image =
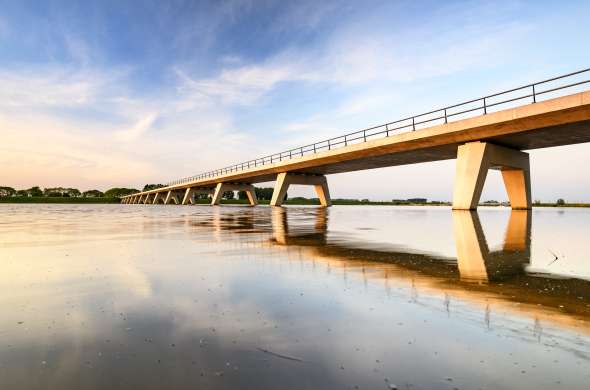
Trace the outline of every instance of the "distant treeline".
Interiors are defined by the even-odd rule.
[[[41,189],[38,185],[27,189],[17,190],[11,187],[5,186],[0,188],[0,202],[7,202],[30,203],[34,202],[43,203],[117,203],[121,197],[140,192],[140,190],[132,188],[112,188],[104,192],[94,189],[81,192],[77,188],[55,187]],[[336,198],[331,202],[336,205],[450,205],[450,202],[438,201],[429,201],[425,198],[394,199],[390,201],[371,201],[367,199],[354,199]],[[247,194],[242,191],[237,191],[237,197],[235,191],[225,191],[222,197],[226,203],[247,203]],[[578,203],[568,203],[560,197],[555,203],[542,203],[537,200],[533,202],[533,206],[538,207],[564,206],[569,207],[588,207],[588,204]],[[270,187],[255,187],[255,192],[260,203],[265,204],[270,202],[274,189]],[[321,202],[316,198],[295,197],[289,199],[287,194],[286,204],[316,205]],[[499,202],[495,200],[486,200],[481,205],[492,206],[509,206],[509,202]],[[147,191],[165,187],[165,184],[146,184],[141,191]],[[198,203],[209,203],[208,195],[198,195]]]
[[[38,186],[36,186],[26,189],[17,190],[11,187],[5,186],[0,187],[0,198],[14,197],[43,198],[118,198],[133,193],[140,192],[136,189],[122,188],[112,188],[104,192],[94,189],[89,190],[82,192],[78,189],[74,188],[56,187],[42,189]]]

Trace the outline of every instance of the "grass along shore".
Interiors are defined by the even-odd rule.
[[[93,204],[120,203],[120,199],[111,197],[42,197],[15,196],[13,197],[0,197],[0,203],[58,203],[85,204]]]

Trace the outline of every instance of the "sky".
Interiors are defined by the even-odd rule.
[[[349,132],[590,66],[590,29],[586,28],[590,7],[589,1],[327,1],[101,1],[97,2],[0,0],[0,184],[17,188],[60,186],[103,190],[113,187],[142,187],[147,183],[163,183]],[[332,197],[385,200],[420,196],[438,200],[451,200],[455,168],[453,160],[328,176]],[[590,144],[530,151],[533,199],[548,201],[590,201],[590,169],[570,169],[590,164]],[[489,173],[482,199],[507,199],[498,171]],[[312,188],[300,187],[288,193],[312,197]]]

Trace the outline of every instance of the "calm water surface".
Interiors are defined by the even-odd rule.
[[[0,389],[535,389],[589,389],[590,378],[590,209],[536,209],[532,212],[512,212],[507,209],[481,209],[479,213],[453,212],[447,208],[367,206],[337,206],[327,210],[313,208],[105,205],[0,205]]]

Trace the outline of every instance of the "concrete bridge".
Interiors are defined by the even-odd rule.
[[[453,198],[453,209],[475,209],[478,205],[488,169],[497,169],[501,171],[512,209],[529,209],[531,205],[531,191],[529,155],[524,150],[590,142],[590,90],[578,91],[590,82],[590,68],[580,71],[542,81],[352,133],[168,183],[165,187],[121,197],[124,204],[194,204],[196,195],[205,194],[211,197],[211,205],[219,205],[224,191],[245,191],[251,205],[257,205],[254,183],[276,181],[270,205],[281,206],[290,185],[313,185],[322,206],[330,206],[330,195],[326,176],[330,174],[457,158],[456,174]]]

